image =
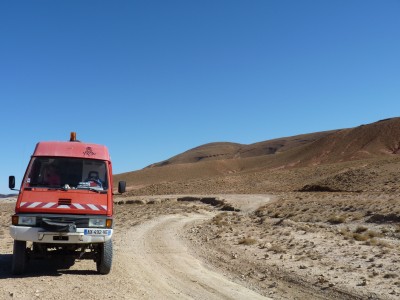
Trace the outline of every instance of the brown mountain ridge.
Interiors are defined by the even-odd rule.
[[[355,191],[374,188],[369,182],[370,172],[378,172],[381,179],[376,181],[378,185],[377,189],[397,188],[395,184],[389,184],[397,175],[400,153],[400,118],[396,117],[352,128],[312,133],[264,141],[248,145],[224,142],[207,144],[191,149],[164,161],[153,164],[141,170],[115,175],[115,180],[126,180],[129,194],[143,194],[216,193],[267,193],[275,191],[288,191],[318,188],[330,190]]]

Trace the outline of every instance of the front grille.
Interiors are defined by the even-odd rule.
[[[58,201],[58,205],[71,205],[71,199],[66,199],[60,198]]]
[[[89,226],[89,219],[87,218],[66,217],[52,216],[46,216],[44,217],[38,217],[37,219],[37,223],[39,227],[43,227],[43,223],[42,218],[44,218],[48,220],[51,220],[52,222],[73,223],[75,224],[76,228],[85,228]]]

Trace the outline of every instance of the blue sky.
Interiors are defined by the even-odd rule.
[[[373,1],[363,0],[308,1],[288,0],[163,0],[121,1],[79,0],[59,1],[49,0],[27,1],[0,1],[0,96],[1,102],[0,193],[8,193],[8,175],[15,175],[19,183],[37,141],[68,140],[70,131],[76,131],[80,140],[108,145],[112,156],[115,173],[133,171],[205,143],[227,141],[247,144],[280,137],[326,130],[352,127],[400,115],[400,0]]]

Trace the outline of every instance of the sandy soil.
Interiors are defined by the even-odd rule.
[[[253,212],[221,212],[210,221],[191,228],[188,232],[187,238],[194,241],[196,253],[210,264],[229,273],[232,279],[241,280],[256,287],[266,295],[276,299],[399,299],[400,295],[399,269],[400,255],[400,230],[398,217],[399,195],[378,194],[330,193],[286,193],[273,195],[274,200]]]
[[[271,195],[220,195],[203,197],[198,195],[184,196],[153,196],[116,199],[116,212],[113,269],[109,275],[97,275],[94,261],[76,261],[72,267],[63,266],[62,262],[51,260],[31,261],[25,275],[20,277],[13,277],[10,272],[13,242],[8,233],[8,227],[14,204],[8,200],[0,203],[0,299],[239,299],[398,299],[400,295],[399,263],[400,259],[399,223],[382,221],[399,205],[397,195],[318,193],[287,193]],[[379,211],[372,206],[383,200],[388,204]],[[367,222],[373,216],[382,223]]]
[[[94,261],[77,261],[71,268],[65,268],[59,260],[39,260],[30,262],[26,274],[20,277],[13,277],[10,272],[12,253],[12,240],[8,234],[8,223],[14,204],[7,201],[0,203],[1,210],[0,277],[1,281],[0,292],[0,299],[68,299],[98,299],[102,298],[115,299],[241,299],[245,298],[258,299],[267,299],[256,292],[230,280],[220,272],[211,270],[197,258],[190,254],[180,232],[187,224],[200,223],[211,218],[215,213],[206,204],[195,205],[162,197],[143,201],[155,204],[133,205],[125,204],[116,206],[117,211],[116,230],[114,238],[114,260],[112,273],[106,276],[96,275]]]

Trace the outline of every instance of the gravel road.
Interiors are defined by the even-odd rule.
[[[202,209],[195,214],[188,207],[193,204],[185,203],[171,206],[177,211],[170,211],[168,204],[153,216],[147,215],[145,209],[142,213],[135,210],[135,205],[122,205],[119,209],[120,222],[115,231],[114,242],[114,256],[113,269],[109,275],[98,275],[95,270],[95,262],[86,260],[78,261],[71,267],[63,267],[61,262],[52,260],[36,260],[29,263],[26,273],[20,277],[16,277],[10,274],[13,242],[8,233],[9,218],[13,211],[14,203],[2,202],[0,206],[1,210],[0,251],[0,299],[185,299],[268,299],[247,288],[231,281],[222,274],[212,270],[201,261],[191,254],[180,232],[185,225],[203,221],[215,215]],[[128,206],[130,211],[126,210]]]

